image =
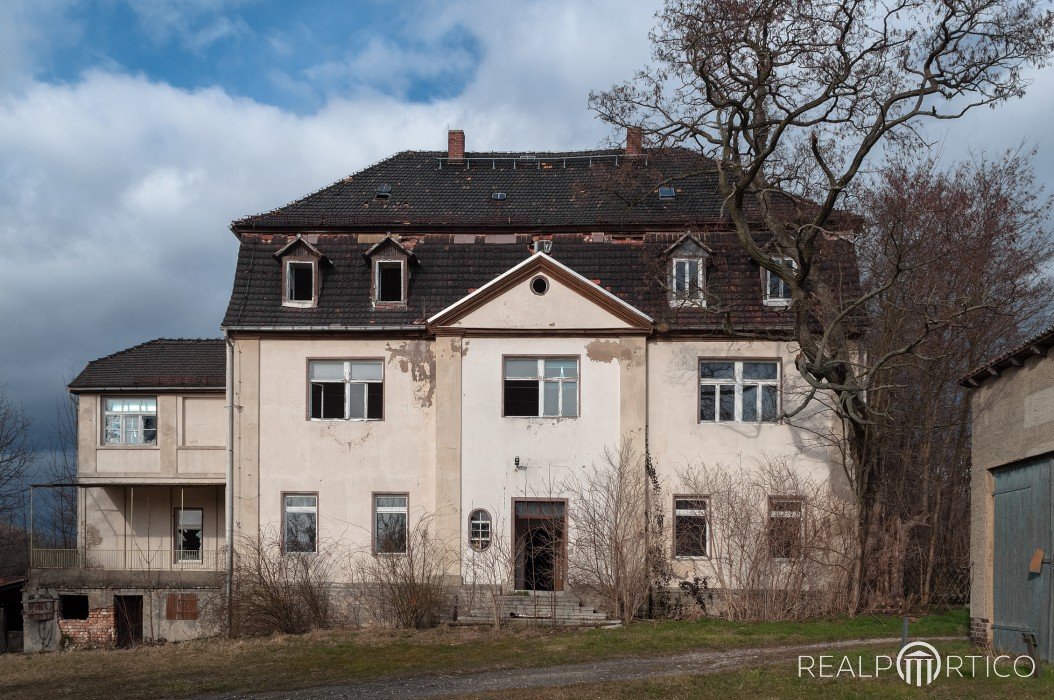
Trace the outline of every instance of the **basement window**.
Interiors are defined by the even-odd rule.
[[[504,380],[503,415],[510,417],[578,417],[579,379],[578,358],[506,358],[504,362]]]
[[[379,360],[309,360],[310,401],[310,418],[314,420],[381,420],[383,416],[383,361]]]
[[[308,261],[287,261],[285,272],[285,296],[283,301],[284,305],[293,306],[313,306],[315,299],[315,263]]]
[[[166,604],[166,619],[175,621],[182,620],[198,620],[198,602],[197,595],[192,593],[171,593],[167,595]]]
[[[708,500],[704,497],[697,496],[675,497],[674,504],[674,557],[683,558],[704,557],[708,556],[709,525],[708,518]]]
[[[317,539],[318,498],[317,494],[283,494],[284,504],[283,518],[284,522],[283,551],[287,553],[316,553]]]
[[[375,265],[375,302],[400,303],[404,301],[404,264],[400,261],[377,261]]]
[[[78,620],[84,620],[88,619],[89,613],[89,600],[87,595],[59,595],[60,610],[60,614],[63,619]]]
[[[797,559],[802,555],[804,539],[803,516],[804,500],[798,497],[769,497],[769,512],[768,537],[770,554],[773,559]]]

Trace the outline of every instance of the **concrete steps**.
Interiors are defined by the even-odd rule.
[[[617,621],[610,620],[606,613],[586,603],[575,596],[564,593],[535,592],[525,595],[504,595],[503,618],[512,624],[539,624],[563,626],[593,626],[617,624]],[[493,624],[492,614],[487,610],[474,610],[465,615],[459,616],[457,624]]]

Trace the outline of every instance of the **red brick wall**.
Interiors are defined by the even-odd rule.
[[[73,644],[85,646],[110,646],[115,642],[114,621],[114,611],[112,607],[90,609],[86,620],[59,619],[58,624],[62,635],[70,640]]]

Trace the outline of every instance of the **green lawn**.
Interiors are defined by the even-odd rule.
[[[693,649],[715,650],[837,640],[900,636],[900,619],[892,616],[864,616],[853,619],[749,624],[712,620],[693,622],[640,622],[622,628],[553,631],[536,628],[494,631],[466,628],[442,628],[421,632],[371,630],[318,632],[307,635],[235,640],[204,640],[126,650],[100,650],[0,656],[0,695],[24,698],[76,697],[80,700],[95,698],[175,696],[218,691],[276,690],[387,676],[541,666],[616,657],[657,655]],[[966,634],[967,612],[957,610],[922,618],[912,623],[912,636],[926,638]]]
[[[843,677],[839,679],[798,678],[796,661],[756,669],[700,675],[673,676],[656,680],[549,688],[544,693],[547,700],[587,700],[593,698],[676,698],[683,700],[720,697],[724,700],[770,698],[919,698],[1054,698],[1054,669],[1046,665],[1037,678],[1008,678],[986,677],[982,671],[975,677],[941,676],[923,690],[908,686],[893,672],[871,679]],[[864,673],[874,674],[873,658],[876,652],[895,656],[897,648],[867,649],[837,652],[837,657],[848,654],[855,665],[857,656],[864,657]],[[511,691],[473,696],[480,699],[499,698],[506,700],[537,697],[538,690],[530,691]],[[977,652],[964,643],[937,643],[941,653],[966,655]]]

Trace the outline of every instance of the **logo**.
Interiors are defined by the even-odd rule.
[[[901,649],[896,658],[896,670],[901,679],[909,685],[913,685],[920,688],[928,685],[939,676],[942,665],[941,657],[936,648],[926,642],[916,641],[906,645]]]

